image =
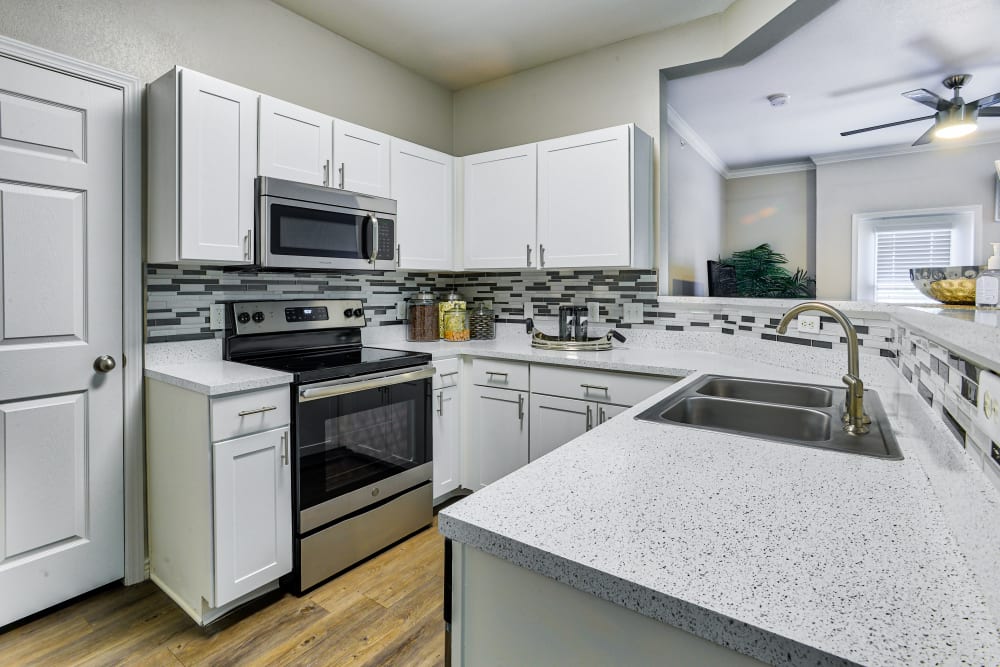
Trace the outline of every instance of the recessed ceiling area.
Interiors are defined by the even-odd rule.
[[[617,0],[473,0],[273,0],[280,5],[356,43],[453,90],[473,85],[643,34],[654,32],[726,10],[734,0]]]
[[[988,0],[840,0],[835,5],[746,65],[669,81],[667,88],[668,103],[731,170],[787,163],[825,155],[908,146],[933,124],[931,120],[845,137],[839,132],[928,115],[935,111],[901,96],[903,92],[924,87],[950,100],[952,94],[940,84],[945,75],[970,72],[974,77],[961,93],[966,102],[1000,91],[1000,1]],[[980,118],[978,131],[954,144],[1000,139],[1000,117]],[[768,103],[768,94],[789,93],[789,104],[775,108]]]

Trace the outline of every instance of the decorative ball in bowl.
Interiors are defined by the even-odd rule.
[[[933,267],[913,268],[909,270],[911,282],[922,293],[928,297],[945,304],[956,305],[975,305],[975,283],[983,268],[979,266],[952,266],[950,267]]]

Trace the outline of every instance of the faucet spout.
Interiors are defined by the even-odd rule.
[[[859,344],[855,327],[841,311],[825,303],[813,301],[798,304],[786,312],[777,326],[777,334],[785,334],[789,323],[801,313],[811,311],[819,311],[832,317],[844,330],[847,341],[848,357],[848,372],[841,378],[847,386],[846,409],[844,416],[844,430],[850,433],[859,435],[869,432],[870,418],[865,414],[863,404],[864,386],[859,374]]]

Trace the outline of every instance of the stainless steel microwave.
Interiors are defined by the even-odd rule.
[[[369,196],[354,192],[260,176],[256,183],[256,262],[261,268],[282,269],[356,270],[361,269],[392,270],[396,265],[396,201],[389,199]]]

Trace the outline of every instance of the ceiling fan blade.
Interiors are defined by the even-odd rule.
[[[970,103],[972,105],[978,106],[981,109],[996,104],[1000,101],[1000,91],[991,95],[981,98]]]
[[[902,93],[902,95],[914,101],[925,105],[940,111],[951,109],[955,105],[951,102],[926,89],[918,89]]]
[[[911,145],[916,146],[926,144],[931,142],[934,138],[934,131],[937,125],[936,123],[935,123]]]
[[[978,116],[981,117],[988,117],[992,116],[996,117],[1000,117],[1000,106],[995,107],[991,107],[983,108],[979,109]]]
[[[841,136],[848,136],[861,133],[886,128],[910,123],[922,121],[935,118],[937,114],[932,114],[932,115],[893,122],[875,126],[843,132],[840,132]]]

